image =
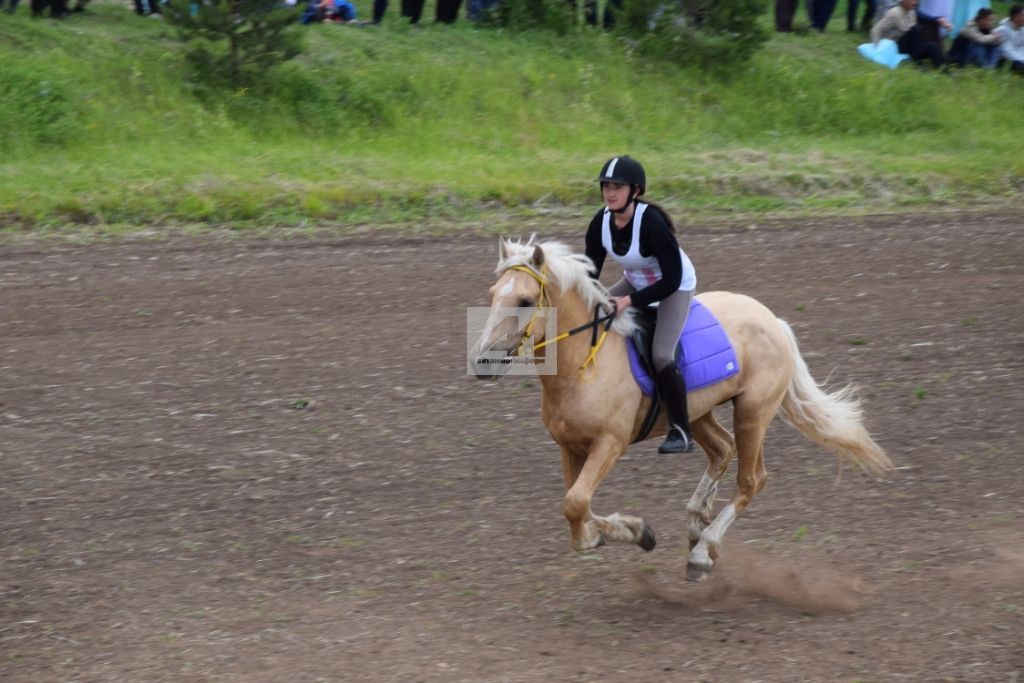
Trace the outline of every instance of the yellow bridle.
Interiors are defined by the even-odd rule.
[[[589,365],[596,365],[596,355],[604,341],[617,311],[607,314],[603,319],[599,317],[600,307],[595,310],[594,321],[562,333],[551,339],[546,339],[533,346],[535,351],[546,346],[557,342],[587,329],[596,329],[597,325],[604,323],[604,328],[599,337],[592,341],[589,354],[577,372],[580,377]],[[547,295],[547,286],[548,282],[545,266],[539,271],[534,267],[524,264],[511,266],[508,270],[514,270],[528,274],[536,280],[540,288],[540,292],[534,307],[534,311],[529,320],[516,347],[509,355],[519,355],[524,343],[532,336],[532,329],[541,308],[548,308]]]

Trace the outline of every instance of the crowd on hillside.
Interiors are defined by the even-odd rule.
[[[388,0],[373,0],[371,21],[362,21],[357,16],[357,10],[351,0],[282,0],[285,5],[293,7],[304,3],[304,9],[300,19],[301,23],[328,22],[364,25],[380,23],[388,7]],[[84,12],[90,0],[74,0],[75,4],[70,6],[69,0],[30,0],[30,10],[33,17],[49,16],[53,18],[64,19],[73,13]],[[437,0],[435,21],[442,23],[455,23],[463,0]],[[408,18],[411,24],[419,24],[426,0],[401,0],[401,15]],[[161,13],[160,5],[166,0],[133,0],[135,10],[139,15],[160,17]],[[473,20],[481,18],[484,12],[494,6],[497,0],[467,0],[467,16]],[[0,0],[0,5],[8,15],[14,13],[21,0]]]
[[[51,18],[63,19],[74,13],[85,12],[90,0],[75,0],[75,5],[70,5],[68,0],[30,0],[29,6],[32,17],[36,18],[44,16],[48,13]],[[160,16],[160,5],[163,0],[132,0],[136,12],[140,15],[149,15]],[[14,14],[19,4],[19,0],[0,0],[0,5],[7,14]]]
[[[329,22],[363,25],[375,25],[381,23],[389,5],[388,0],[373,0],[372,9],[372,19],[364,22],[358,18],[356,8],[350,0],[285,0],[286,4],[293,5],[303,1],[307,3],[301,19],[302,23]],[[435,22],[450,24],[456,22],[463,0],[438,0],[435,9]],[[408,18],[410,24],[419,25],[426,0],[401,0],[401,16]],[[472,20],[479,20],[487,10],[494,6],[497,0],[470,0],[467,4],[467,17]]]
[[[893,68],[906,59],[944,69],[950,65],[996,68],[1004,65],[1016,73],[1024,75],[1024,5],[1013,5],[1001,21],[990,8],[990,0],[865,0],[864,13],[858,21],[860,0],[848,0],[846,19],[848,32],[865,32],[871,40],[858,48],[862,56]],[[824,33],[836,7],[838,0],[807,0],[807,13],[811,29]],[[782,32],[792,31],[798,0],[775,0],[775,30]]]
[[[990,0],[864,0],[864,13],[858,21],[860,0],[847,0],[846,19],[848,32],[866,32],[871,40],[857,48],[864,57],[893,68],[906,59],[943,68],[951,65],[996,68],[1005,65],[1016,73],[1024,75],[1024,5],[1014,5],[1001,21],[990,8]],[[279,0],[292,7],[305,2],[301,23],[330,22],[365,25],[380,23],[388,8],[388,0],[373,0],[371,21],[360,21],[353,0]],[[75,4],[69,7],[69,0],[30,0],[31,16],[38,17],[48,10],[51,17],[60,18],[85,10],[89,0],[74,0]],[[839,0],[806,0],[807,16],[812,30],[825,32]],[[775,0],[774,10],[776,31],[792,32],[799,0]],[[437,0],[435,21],[442,23],[455,23],[463,0]],[[425,0],[401,0],[401,15],[414,25],[420,22]],[[467,14],[470,19],[479,19],[500,0],[467,0]],[[132,0],[139,15],[160,16],[162,0]],[[0,0],[6,12],[14,13],[20,0]]]

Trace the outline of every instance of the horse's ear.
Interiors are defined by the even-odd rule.
[[[499,240],[499,262],[503,261],[508,257],[507,246],[507,242],[505,238],[501,237]]]
[[[542,249],[540,245],[536,245],[532,257],[532,263],[535,267],[540,268],[544,263],[544,254]]]

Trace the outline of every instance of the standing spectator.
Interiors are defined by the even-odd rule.
[[[1011,70],[1020,75],[1024,75],[1024,5],[1014,5],[1010,7],[1008,17],[1001,22],[995,31],[1003,37],[1000,46],[1000,55],[1009,65]]]
[[[162,13],[159,7],[159,2],[156,0],[133,0],[135,11],[139,16],[162,15]]]
[[[425,0],[401,0],[401,16],[410,18],[410,24],[418,24],[420,20]],[[388,6],[388,0],[374,0],[373,5],[372,24],[380,24]]]
[[[31,7],[31,17],[36,18],[41,17],[46,9],[49,8],[51,18],[63,19],[70,15],[67,6],[67,0],[32,0]]]
[[[924,31],[926,40],[942,45],[945,37],[951,28],[951,23],[947,20],[952,16],[954,0],[920,0],[917,8],[918,22]],[[945,18],[947,23],[942,23],[938,20]]]
[[[436,7],[436,21],[442,23],[451,24],[456,21],[462,0],[438,0]]]
[[[811,9],[811,23],[812,27],[820,32],[824,32],[837,4],[837,0],[813,0],[813,6]]]
[[[865,0],[865,11],[860,24],[859,30],[863,32],[869,31],[877,10],[876,4],[876,0]],[[858,30],[857,19],[857,12],[859,4],[859,0],[848,0],[847,17],[847,28],[848,32],[855,32]]]
[[[992,9],[982,8],[977,13],[974,19],[966,24],[956,37],[950,50],[949,57],[951,62],[959,66],[975,65],[984,68],[993,68],[997,65],[999,58],[999,45],[1002,41],[1002,35],[993,31],[994,21],[994,14]]]
[[[791,32],[793,20],[798,6],[798,0],[776,0],[774,8],[776,32]]]
[[[871,41],[876,44],[885,37],[896,42],[900,53],[908,55],[917,63],[929,58],[935,67],[941,67],[945,61],[941,44],[928,38],[929,34],[937,34],[937,31],[926,31],[926,23],[919,23],[916,8],[919,0],[900,0],[899,4],[887,11],[871,29]],[[948,29],[950,25],[947,19],[943,17],[928,22]]]
[[[467,14],[470,19],[474,21],[478,21],[484,19],[487,13],[497,4],[497,0],[469,0],[467,7]],[[606,15],[610,13],[606,9]]]

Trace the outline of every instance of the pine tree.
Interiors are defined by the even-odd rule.
[[[300,54],[302,50],[301,35],[293,29],[300,16],[300,9],[285,6],[278,0],[170,0],[164,12],[167,21],[177,28],[180,40],[193,46],[187,53],[186,58],[201,81],[210,85],[226,83],[234,87],[250,85],[254,80],[271,68]]]

